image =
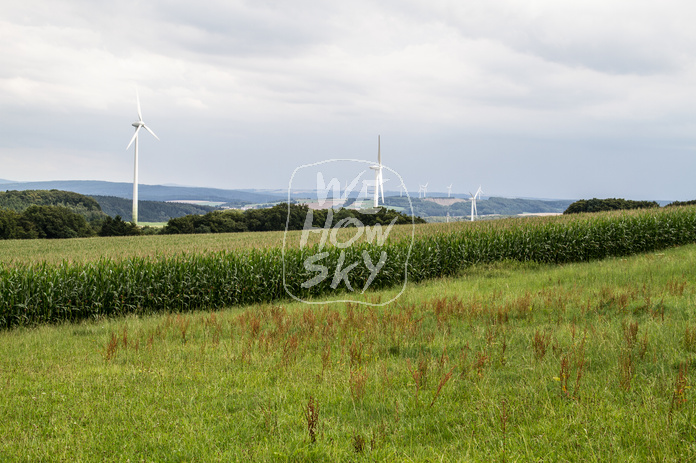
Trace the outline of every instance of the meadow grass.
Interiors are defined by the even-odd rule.
[[[692,387],[696,365],[696,245],[628,257],[556,266],[508,261],[471,267],[456,277],[410,285],[394,304],[379,308],[341,304],[270,304],[215,311],[118,318],[2,331],[0,339],[0,461],[652,461],[694,461],[696,457],[696,409]],[[366,300],[377,302],[393,298],[394,290],[365,294]]]

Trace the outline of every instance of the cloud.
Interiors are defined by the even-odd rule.
[[[359,0],[349,3],[318,1],[211,1],[199,4],[177,0],[103,4],[80,0],[31,0],[0,6],[0,61],[0,163],[10,170],[1,177],[35,175],[69,178],[110,175],[114,166],[106,158],[120,159],[131,135],[135,89],[139,89],[145,118],[163,141],[146,145],[144,176],[151,162],[152,182],[190,184],[203,181],[222,187],[279,187],[295,166],[331,155],[372,156],[374,137],[381,132],[386,150],[397,150],[404,176],[426,176],[449,185],[449,171],[489,172],[487,192],[504,191],[509,194],[554,196],[556,191],[585,191],[589,183],[603,189],[612,177],[644,178],[638,166],[660,154],[696,167],[687,154],[693,145],[695,96],[691,90],[696,73],[696,33],[689,23],[696,6],[684,1],[532,1],[494,0],[476,3],[445,0]],[[635,153],[635,167],[609,161],[595,180],[542,181],[570,172],[578,157],[623,159],[626,152]],[[67,154],[64,163],[43,171],[41,159],[50,152]],[[663,190],[689,196],[689,188],[664,180]],[[26,156],[31,169],[20,169],[15,157]],[[101,153],[95,164],[77,160],[93,153]],[[627,196],[642,187],[622,181]],[[533,187],[519,175],[540,176]],[[503,162],[507,157],[530,159],[527,163]],[[423,155],[434,161],[420,166]],[[190,165],[192,152],[201,162]]]

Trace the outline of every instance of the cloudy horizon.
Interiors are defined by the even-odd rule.
[[[555,198],[625,197],[631,199],[696,200],[696,116],[696,31],[690,23],[696,5],[685,1],[496,1],[477,3],[430,0],[332,2],[320,1],[212,1],[201,5],[182,1],[95,3],[84,0],[29,0],[0,6],[0,106],[0,178],[14,181],[79,180],[133,181],[133,152],[126,149],[137,117],[134,92],[139,91],[144,119],[162,141],[144,133],[140,139],[140,182],[235,189],[283,189],[298,166],[334,158],[375,159],[379,134],[384,164],[400,173],[412,193],[427,181],[430,191],[468,192],[481,185],[486,195]]]

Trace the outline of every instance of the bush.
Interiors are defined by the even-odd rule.
[[[142,233],[135,224],[130,222],[124,222],[118,214],[114,219],[107,217],[104,221],[99,232],[99,236],[128,236],[139,235]]]
[[[564,211],[564,214],[570,214],[588,212],[598,212],[616,210],[645,209],[646,208],[659,208],[659,204],[654,201],[635,201],[618,198],[600,199],[594,198],[590,200],[580,200],[573,203]]]

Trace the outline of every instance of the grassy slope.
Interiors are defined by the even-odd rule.
[[[696,245],[629,258],[555,267],[508,264],[472,269],[456,280],[440,280],[410,287],[396,304],[380,309],[306,307],[299,304],[232,309],[221,312],[104,320],[91,323],[16,330],[0,334],[0,456],[3,461],[73,460],[102,461],[366,460],[450,461],[475,460],[693,461],[696,456],[695,399],[692,388],[696,362],[696,265]],[[311,444],[304,411],[311,396],[320,406],[316,442]],[[679,365],[690,366],[685,383],[679,383]],[[370,300],[390,299],[390,292],[368,294]]]

